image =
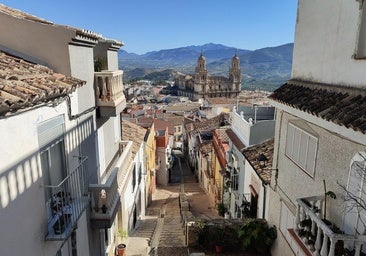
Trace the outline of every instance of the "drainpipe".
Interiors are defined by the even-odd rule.
[[[265,184],[262,183],[263,189],[264,189],[263,198],[263,207],[262,218],[265,219],[265,215],[266,207],[265,208],[266,203],[266,199],[267,187],[266,188]]]

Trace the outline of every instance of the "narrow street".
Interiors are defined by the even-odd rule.
[[[191,205],[192,213],[197,216],[205,216],[209,218],[217,217],[216,211],[209,201],[208,197],[196,181],[195,177],[188,166],[186,160],[180,152],[176,151],[176,156],[175,163],[172,169],[171,178],[171,183],[165,187],[158,187],[156,192],[153,196],[153,201],[147,210],[145,218],[139,221],[137,227],[133,233],[129,234],[127,245],[127,256],[148,255],[171,256],[169,255],[180,256],[184,256],[188,255],[188,250],[185,244],[185,237],[180,215],[179,202],[179,192],[185,193]]]

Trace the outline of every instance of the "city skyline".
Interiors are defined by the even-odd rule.
[[[213,1],[198,1],[188,0],[183,3],[176,1],[156,0],[158,1],[134,0],[101,2],[97,1],[72,1],[68,0],[57,2],[47,2],[12,0],[4,0],[2,4],[25,12],[61,25],[66,25],[89,30],[101,34],[105,37],[122,41],[125,45],[122,49],[132,53],[142,54],[151,51],[176,48],[192,45],[202,45],[208,43],[215,43],[243,49],[253,50],[265,47],[275,46],[293,42],[296,18],[297,1],[287,0],[273,2],[233,0],[229,2]]]

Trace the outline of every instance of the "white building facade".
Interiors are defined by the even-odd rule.
[[[364,45],[365,31],[365,6],[363,1],[313,1],[299,0],[298,5],[292,73],[291,79],[271,95],[272,103],[277,109],[277,119],[275,137],[273,168],[278,169],[278,175],[272,177],[268,221],[278,227],[278,237],[272,252],[274,255],[341,255],[353,251],[354,255],[360,255],[361,246],[366,242],[364,220],[365,213],[363,207],[352,207],[356,202],[350,196],[361,201],[365,196],[362,189],[364,182],[365,147],[366,142],[363,105],[366,99]],[[328,191],[335,195],[335,199],[325,195]]]
[[[255,145],[259,145],[265,141],[273,138],[274,134],[275,122],[274,107],[251,106],[252,107],[240,107],[238,110],[235,106],[231,114],[232,123],[231,129],[228,133],[230,140],[230,152],[227,156],[228,167],[227,170],[228,171],[226,179],[230,181],[231,187],[229,192],[230,202],[230,214],[232,218],[242,218],[247,217],[260,218],[264,218],[263,213],[266,202],[266,191],[264,182],[251,164],[249,160],[244,157],[243,150],[248,147]]]
[[[18,69],[14,69],[2,78],[1,95],[2,114],[0,128],[4,143],[0,146],[1,178],[1,225],[8,230],[1,240],[0,255],[22,255],[25,247],[28,255],[91,255],[114,254],[113,238],[117,223],[117,212],[121,210],[121,196],[118,192],[119,179],[126,153],[121,138],[119,114],[125,106],[125,99],[123,94],[122,71],[118,70],[117,59],[117,51],[123,44],[119,42],[105,39],[95,33],[59,25],[0,5],[0,29],[2,36],[0,40],[0,50],[19,58]],[[95,61],[101,60],[103,70],[95,72]],[[24,247],[14,244],[21,236]],[[25,223],[21,228],[14,228],[17,223]],[[43,64],[43,68],[32,63]],[[11,140],[13,133],[18,135]],[[12,76],[18,80],[7,79]]]

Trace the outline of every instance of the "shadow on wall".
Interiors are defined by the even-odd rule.
[[[9,207],[11,203],[12,203],[34,185],[40,186],[44,184],[41,183],[42,172],[40,156],[40,149],[26,156],[22,156],[20,152],[14,152],[14,154],[18,154],[23,158],[13,165],[7,166],[1,166],[0,173],[0,210]],[[67,131],[64,135],[64,140],[66,156],[74,151],[77,152],[79,147],[84,148],[88,148],[82,144],[88,144],[88,140],[93,140],[94,126],[92,116],[83,121],[73,128]],[[43,147],[46,148],[54,142],[54,141]],[[70,171],[68,167],[71,167],[67,165],[67,169]],[[87,173],[89,175],[88,170]]]

